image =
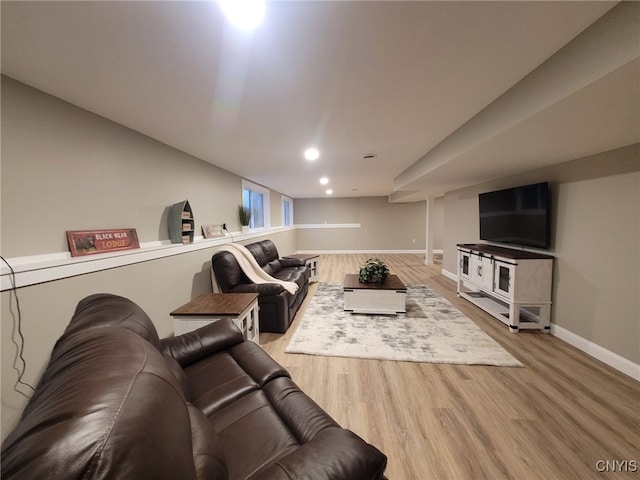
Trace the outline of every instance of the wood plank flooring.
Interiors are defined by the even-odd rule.
[[[388,455],[387,477],[391,480],[459,479],[543,479],[640,478],[640,384],[551,335],[533,331],[511,334],[506,326],[456,295],[454,282],[441,275],[439,266],[425,266],[422,255],[379,255],[406,284],[427,284],[446,298],[524,364],[525,368],[491,367],[384,361],[291,354],[283,353],[317,287],[314,283],[290,329],[284,334],[260,334],[262,347],[289,370],[295,382],[343,426],[352,430]],[[322,255],[320,259],[320,282],[341,282],[345,273],[355,273],[370,255]],[[618,472],[600,472],[607,464],[610,471],[614,461],[618,461]]]

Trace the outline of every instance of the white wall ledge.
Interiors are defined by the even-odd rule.
[[[295,227],[301,229],[325,229],[348,228],[360,228],[362,224],[358,223],[341,223],[337,224],[333,223],[333,224],[324,223],[322,224],[296,224]]]
[[[63,252],[10,258],[6,259],[16,275],[13,276],[10,269],[3,261],[0,267],[0,291],[24,287],[100,271],[197,251],[217,247],[227,243],[249,240],[273,233],[290,230],[294,227],[275,227],[268,229],[259,229],[248,233],[234,232],[223,237],[205,240],[202,236],[194,238],[194,242],[189,244],[173,244],[168,240],[144,243],[137,249],[75,257],[71,257],[70,252]]]
[[[425,249],[414,249],[392,250],[369,249],[365,249],[361,250],[349,249],[351,250],[299,250],[295,253],[300,254],[418,254],[425,255]]]

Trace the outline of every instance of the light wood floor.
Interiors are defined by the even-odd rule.
[[[261,344],[275,359],[289,370],[295,382],[343,426],[352,430],[388,455],[387,477],[391,480],[458,479],[545,479],[640,478],[640,384],[552,336],[538,332],[509,333],[507,327],[464,300],[457,298],[454,282],[441,275],[439,266],[425,266],[423,255],[379,255],[406,284],[427,284],[446,298],[524,364],[525,368],[491,367],[384,361],[290,354],[284,352],[317,286],[313,286],[289,330],[284,335],[264,333],[260,335]],[[345,273],[355,273],[369,255],[321,255],[320,282],[341,282]],[[622,473],[599,473],[597,461],[628,461],[626,469],[637,471]]]

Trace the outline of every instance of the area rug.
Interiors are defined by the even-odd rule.
[[[448,301],[424,285],[407,286],[406,313],[395,316],[387,315],[352,314],[343,310],[343,286],[336,283],[320,283],[306,311],[285,352],[318,355],[401,361],[479,365],[508,366],[523,366],[519,362]]]

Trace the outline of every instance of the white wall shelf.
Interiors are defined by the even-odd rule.
[[[172,244],[169,240],[143,243],[139,249],[77,257],[71,257],[70,252],[60,252],[48,254],[8,258],[7,261],[13,269],[15,277],[11,274],[9,267],[3,262],[0,266],[0,281],[1,291],[24,287],[124,266],[197,251],[216,247],[227,243],[250,240],[254,238],[262,237],[266,234],[289,230],[293,227],[277,227],[269,229],[262,229],[258,232],[241,233],[235,232],[229,236],[212,239],[205,239],[201,236],[195,238],[193,243],[185,244]]]

